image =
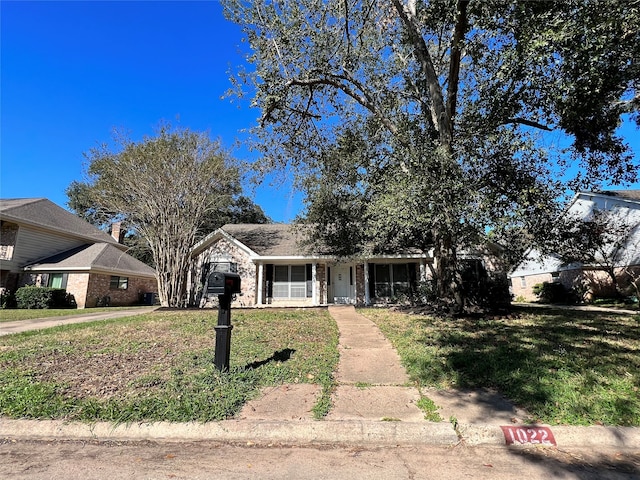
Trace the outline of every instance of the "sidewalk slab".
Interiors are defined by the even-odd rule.
[[[524,410],[516,406],[498,392],[490,389],[465,390],[457,389],[440,390],[432,389],[423,389],[422,393],[436,404],[439,408],[438,413],[443,419],[448,420],[453,417],[458,423],[465,424],[498,425],[505,425],[523,423],[531,416]]]
[[[342,385],[337,387],[332,399],[333,407],[327,416],[327,420],[341,420],[400,421],[419,422],[424,420],[424,413],[418,408],[416,404],[420,398],[419,392],[414,388],[409,387],[391,386],[359,387],[347,385]]]
[[[246,403],[238,416],[240,420],[275,420],[288,421],[295,420],[313,420],[313,414],[312,410],[321,392],[321,386],[316,384],[286,384],[275,387],[264,388],[258,398]]]

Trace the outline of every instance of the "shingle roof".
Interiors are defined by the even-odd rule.
[[[600,194],[610,196],[621,198],[628,200],[639,202],[640,200],[640,190],[608,190],[599,192]]]
[[[57,254],[25,267],[25,270],[37,271],[50,270],[83,270],[100,271],[130,275],[151,277],[155,277],[155,270],[147,265],[118,249],[115,245],[103,243],[96,243],[82,246],[65,252]]]
[[[95,242],[101,242],[119,245],[117,241],[109,235],[82,219],[45,198],[29,198],[25,199],[0,199],[0,218],[12,221],[46,228],[52,231],[83,238]],[[118,248],[126,248],[122,246]]]
[[[309,251],[301,243],[305,238],[300,226],[294,226],[286,224],[227,224],[222,227],[222,230],[230,235],[256,253],[261,256],[300,256],[309,255]]]

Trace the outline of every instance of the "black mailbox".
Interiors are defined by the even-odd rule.
[[[226,295],[237,294],[241,293],[241,286],[240,277],[238,274],[225,272],[215,272],[208,276],[207,289],[208,294]]]

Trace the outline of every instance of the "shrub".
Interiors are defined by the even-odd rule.
[[[533,285],[533,293],[538,297],[540,302],[545,303],[572,303],[573,295],[567,290],[565,286],[559,283],[542,282],[544,283]]]
[[[0,293],[0,309],[11,309],[16,308],[16,300],[15,295],[10,290],[5,290]]]
[[[40,309],[63,308],[69,307],[68,296],[65,289],[52,288],[46,287],[26,286],[18,289],[15,294],[17,307],[21,309]]]

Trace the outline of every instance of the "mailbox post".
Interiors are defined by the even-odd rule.
[[[233,328],[231,324],[231,303],[233,295],[240,293],[240,278],[238,274],[223,272],[214,272],[208,277],[207,288],[207,294],[217,294],[219,299],[218,320],[218,324],[214,327],[216,332],[216,339],[214,363],[217,369],[221,371],[229,371],[229,363],[231,339],[231,332]]]

